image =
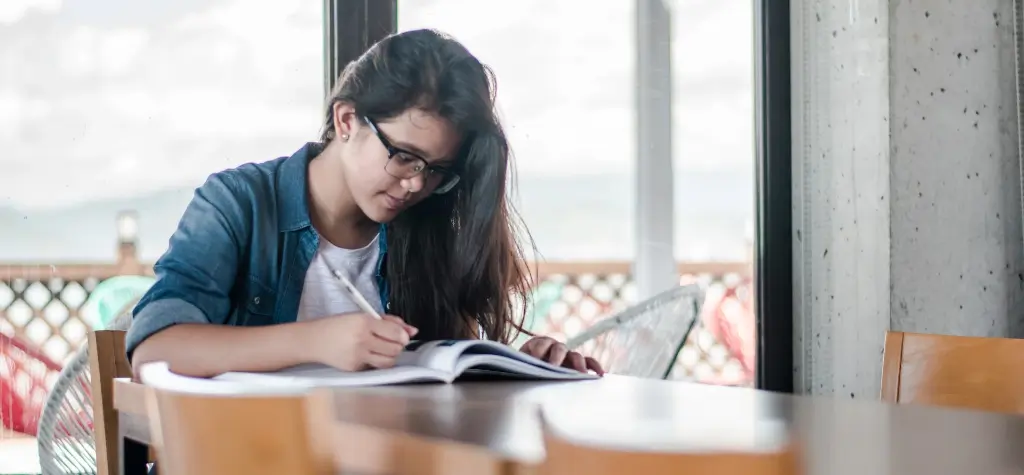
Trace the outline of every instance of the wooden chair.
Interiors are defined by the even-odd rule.
[[[183,378],[170,372],[165,363],[151,363],[140,369],[142,380],[147,387],[147,408],[152,436],[159,460],[160,475],[250,475],[271,474],[318,475],[335,473],[332,424],[334,420],[332,392],[319,390],[308,394],[241,394],[223,390],[225,385],[214,382],[181,382]]]
[[[63,367],[47,397],[39,423],[38,450],[42,473],[76,473],[105,475],[119,473],[120,455],[120,442],[117,437],[118,416],[113,407],[113,379],[119,377],[131,377],[131,371],[125,352],[125,331],[130,324],[133,302],[128,302],[111,325],[112,330],[90,331],[87,344],[82,346]]]
[[[1024,376],[1019,369],[1024,361],[1024,340],[1003,338],[969,337],[897,332],[886,332],[883,357],[881,399],[891,403],[933,405],[975,409],[1024,415]]]
[[[594,445],[570,440],[561,435],[541,414],[541,420],[546,456],[541,465],[533,470],[520,470],[520,473],[533,473],[537,475],[571,475],[576,474],[599,475],[615,475],[633,473],[649,475],[702,475],[706,474],[725,475],[789,475],[801,473],[799,454],[792,444],[788,442],[775,447],[724,450],[698,449],[689,451],[649,450],[633,450]]]
[[[118,437],[119,421],[118,413],[113,407],[113,382],[115,378],[132,377],[132,370],[127,358],[125,348],[125,330],[102,330],[89,333],[89,369],[90,373],[93,405],[94,439],[97,463],[97,474],[102,475],[111,475],[119,473],[121,460],[120,446],[121,442]]]

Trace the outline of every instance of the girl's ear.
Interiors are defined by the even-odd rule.
[[[333,106],[333,124],[335,137],[348,137],[352,136],[359,120],[352,105],[342,102],[336,102]]]

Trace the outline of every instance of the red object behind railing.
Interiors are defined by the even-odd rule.
[[[749,281],[745,287],[729,287],[714,301],[705,302],[705,323],[716,339],[728,348],[730,352],[742,365],[746,380],[752,381],[755,369],[755,325],[753,303],[751,298],[741,295],[739,291],[743,288],[750,288]]]
[[[61,372],[61,366],[36,349],[15,338],[0,333],[0,421],[5,429],[35,436],[39,419],[51,382]]]

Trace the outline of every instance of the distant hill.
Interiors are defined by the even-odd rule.
[[[111,199],[92,202],[68,208],[23,211],[0,207],[0,258],[0,262],[99,261],[105,262],[113,260],[116,255],[116,217],[121,210],[136,210],[139,215],[140,228],[139,233],[140,251],[144,259],[151,260],[159,256],[165,248],[167,239],[173,231],[181,214],[191,198],[194,190],[188,189],[162,191],[126,199]]]
[[[116,238],[115,219],[119,210],[132,209],[138,211],[140,226],[140,253],[143,260],[151,261],[159,257],[193,193],[193,189],[173,189],[128,198],[98,201],[67,208],[24,211],[0,207],[0,263],[25,262],[111,261],[115,255]],[[542,256],[547,259],[627,259],[633,255],[633,177],[624,175],[587,175],[567,177],[519,176],[517,205],[531,231]],[[753,212],[753,182],[731,173],[687,172],[676,180],[676,253],[678,257],[697,259],[742,259],[744,255],[744,232]]]

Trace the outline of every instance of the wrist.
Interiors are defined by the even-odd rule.
[[[323,363],[325,359],[321,353],[322,345],[319,344],[319,334],[317,330],[316,320],[311,320],[307,321],[297,322],[286,325],[289,327],[285,339],[286,343],[302,362],[307,363]]]

